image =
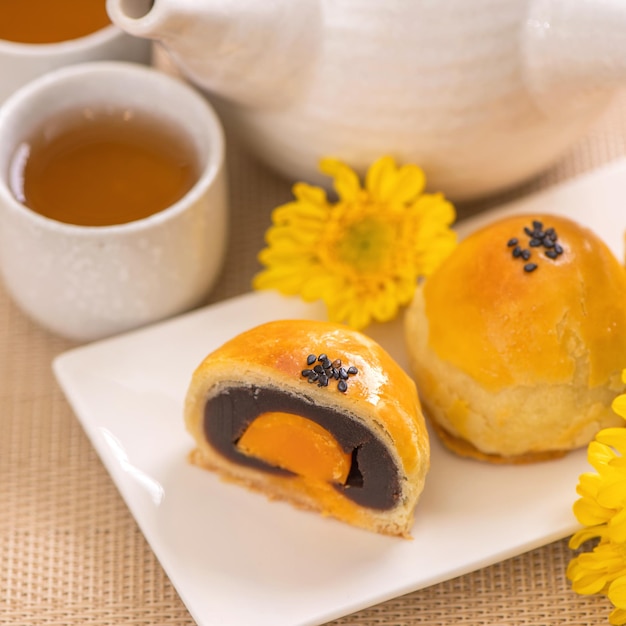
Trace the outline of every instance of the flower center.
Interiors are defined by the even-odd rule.
[[[369,273],[379,271],[388,264],[389,257],[393,250],[394,230],[389,224],[372,217],[367,217],[348,226],[340,239],[336,244],[336,252],[338,260],[354,268],[358,273]]]

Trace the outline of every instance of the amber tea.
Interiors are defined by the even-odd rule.
[[[78,38],[98,30],[110,24],[106,9],[106,0],[0,0],[0,39],[23,43],[53,43]]]
[[[85,226],[99,226],[125,223],[145,218],[172,205],[188,192],[199,177],[198,158],[192,140],[174,125],[155,118],[141,111],[115,109],[81,108],[48,120],[22,141],[16,150],[10,168],[10,186],[16,198],[35,212],[58,221]]]

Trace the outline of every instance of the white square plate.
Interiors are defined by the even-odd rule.
[[[433,438],[432,466],[416,515],[412,541],[380,536],[289,507],[220,481],[213,474],[189,465],[186,458],[193,444],[183,427],[182,404],[192,371],[207,353],[243,330],[269,320],[283,318],[324,318],[323,309],[267,292],[248,294],[145,329],[69,351],[54,360],[54,372],[72,407],[151,546],[195,620],[202,626],[303,626],[323,623],[385,600],[463,574],[569,535],[578,527],[571,511],[578,475],[588,469],[584,449],[556,461],[527,466],[493,466],[452,456]],[[568,215],[596,231],[622,260],[626,213],[626,161],[618,161],[602,170],[461,224],[458,231],[465,233],[505,212],[544,212]],[[400,321],[368,330],[406,367]]]

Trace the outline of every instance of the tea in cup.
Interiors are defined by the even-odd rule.
[[[60,222],[85,226],[105,226],[130,222],[148,217],[165,209],[179,200],[189,191],[199,177],[199,165],[192,139],[178,128],[147,112],[116,106],[93,105],[77,107],[47,118],[20,142],[10,163],[9,183],[15,198],[37,213]]]
[[[150,63],[151,45],[149,41],[130,36],[111,23],[107,14],[105,0],[1,0],[0,5],[0,103],[21,85],[52,69],[76,63],[100,60],[123,60],[146,64]]]
[[[184,83],[148,67],[127,63],[98,62],[63,68],[36,79],[13,94],[0,109],[0,271],[9,294],[30,317],[57,334],[80,341],[97,339],[172,316],[204,302],[221,268],[227,237],[227,211],[223,132],[219,120],[204,97]]]

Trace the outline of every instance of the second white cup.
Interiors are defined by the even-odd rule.
[[[0,104],[16,90],[28,82],[48,72],[58,68],[79,63],[105,60],[134,62],[144,64],[150,63],[152,44],[149,40],[133,37],[124,32],[116,26],[111,24],[97,31],[75,39],[56,43],[34,44],[0,40]]]

